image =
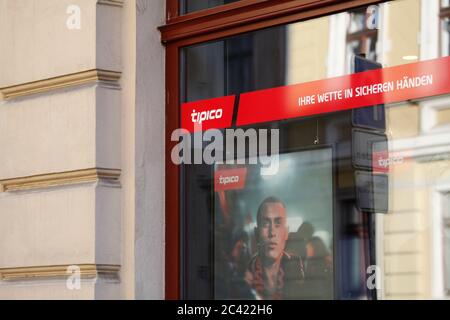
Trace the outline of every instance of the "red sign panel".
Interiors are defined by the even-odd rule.
[[[443,58],[370,71],[334,78],[259,91],[241,94],[237,122],[238,126],[302,117],[382,104],[397,102],[450,93],[450,57]]]
[[[225,96],[227,97],[216,98],[212,99],[186,103],[182,104],[181,109],[181,127],[191,132],[202,131],[210,129],[217,129],[229,127],[232,125],[232,120],[235,100],[235,96]]]
[[[220,169],[215,172],[215,182],[214,184],[216,192],[228,190],[235,190],[244,189],[245,185],[247,173],[247,168],[243,167],[244,168],[228,169]]]

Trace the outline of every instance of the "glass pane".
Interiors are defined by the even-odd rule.
[[[222,182],[215,186],[215,224],[214,228],[215,246],[214,256],[215,270],[214,276],[215,297],[221,299],[318,299],[330,299],[333,295],[333,240],[332,149],[326,149],[292,152],[280,156],[280,168],[275,175],[264,175],[264,168],[259,165],[240,166],[223,164],[216,166],[215,175],[221,177]],[[242,189],[231,190],[226,188],[228,174],[234,170],[241,170],[245,185]],[[275,261],[279,263],[271,274],[274,281],[268,281],[269,276],[263,272],[265,266]],[[306,192],[299,193],[298,189],[303,183],[310,186]]]
[[[201,10],[219,6],[230,3],[240,1],[238,0],[179,0],[180,12],[180,14],[185,14],[190,13]]]

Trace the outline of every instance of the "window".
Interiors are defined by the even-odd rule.
[[[376,46],[378,38],[378,31],[375,25],[374,27],[369,26],[368,20],[376,13],[370,11],[370,7],[364,7],[350,12],[350,19],[347,31],[347,52],[357,55],[364,55],[368,60],[377,61]]]
[[[230,3],[240,1],[238,0],[179,0],[180,12],[182,14],[186,14],[201,10],[219,6]]]
[[[450,54],[450,1],[448,0],[442,0],[441,3],[440,15],[441,21],[441,54],[442,56],[446,56]]]

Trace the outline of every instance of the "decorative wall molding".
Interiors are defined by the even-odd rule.
[[[70,265],[48,266],[26,267],[8,268],[0,269],[0,281],[9,281],[41,279],[45,278],[48,279],[55,279],[66,278],[71,275],[73,275],[73,270],[69,267],[74,266],[79,267],[81,279],[90,279],[98,277],[113,278],[119,278],[120,265],[83,264],[80,264],[78,265]]]
[[[19,97],[51,91],[62,88],[71,87],[97,82],[109,84],[114,84],[118,87],[118,81],[121,76],[120,72],[96,69],[86,71],[70,74],[52,78],[21,84],[3,88],[0,88],[0,93],[2,93],[5,100],[7,100]]]
[[[44,188],[54,186],[75,184],[98,181],[99,180],[118,181],[122,170],[116,169],[93,168],[59,173],[54,173],[46,174],[2,180],[0,180],[0,192],[6,192]]]
[[[104,5],[115,6],[119,7],[123,7],[123,0],[98,0],[97,4]]]

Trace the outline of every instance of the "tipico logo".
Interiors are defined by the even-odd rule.
[[[194,109],[191,115],[192,122],[195,123],[201,124],[203,122],[207,120],[211,120],[218,119],[222,118],[223,113],[223,109],[215,109],[206,111],[198,112]]]

